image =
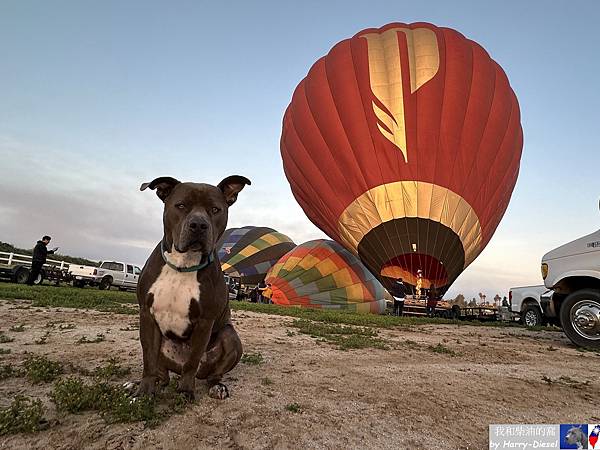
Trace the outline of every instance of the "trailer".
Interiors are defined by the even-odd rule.
[[[503,320],[504,317],[499,309],[493,306],[487,305],[468,306],[462,307],[456,304],[452,304],[444,300],[440,300],[437,304],[433,316],[453,320],[471,320],[488,321]],[[424,296],[408,295],[405,299],[403,315],[413,317],[423,317],[427,316],[427,298]]]
[[[32,262],[32,256],[14,253],[4,252],[0,252],[0,278],[21,284],[25,284],[28,278]],[[34,282],[36,285],[41,284],[44,279],[57,284],[63,281],[71,281],[68,272],[70,264],[67,261],[48,259],[44,265],[40,274]]]

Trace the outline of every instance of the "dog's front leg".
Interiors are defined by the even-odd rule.
[[[214,321],[200,319],[195,325],[190,340],[190,345],[191,351],[187,361],[183,364],[181,376],[178,386],[178,391],[190,398],[194,398],[195,379],[201,359],[206,351],[212,330]]]
[[[141,382],[136,395],[154,395],[156,388],[156,383],[159,373],[159,360],[161,348],[162,337],[161,332],[150,312],[148,308],[142,307],[140,310],[140,339],[142,347],[143,357],[143,373]]]

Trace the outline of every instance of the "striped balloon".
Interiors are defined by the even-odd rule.
[[[328,240],[313,240],[298,246],[282,257],[267,274],[266,281],[272,285],[273,294],[272,299],[274,304],[329,309],[340,309],[381,314],[385,311],[384,288],[374,275],[368,271],[358,258],[336,242]]]
[[[226,230],[217,245],[219,257],[223,272],[233,277],[243,277],[245,283],[254,284],[260,282],[279,258],[296,246],[289,237],[270,228],[266,227],[245,226],[241,228],[233,228]]]

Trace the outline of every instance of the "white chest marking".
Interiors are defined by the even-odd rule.
[[[197,272],[178,272],[165,265],[162,269],[160,274],[150,288],[148,292],[154,294],[154,299],[150,311],[154,317],[163,335],[170,331],[182,337],[190,324],[189,315],[190,300],[199,301],[200,295],[200,285],[197,280]]]

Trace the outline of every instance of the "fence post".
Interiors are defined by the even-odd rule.
[[[12,263],[13,255],[15,255],[11,252],[9,255],[8,262],[9,267]]]
[[[64,261],[61,261],[60,269],[63,270],[64,268]]]

